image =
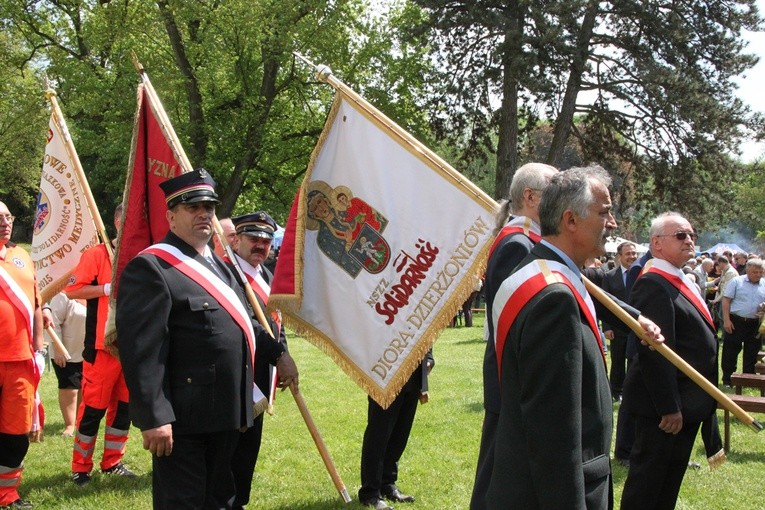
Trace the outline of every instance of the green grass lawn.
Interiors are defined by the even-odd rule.
[[[366,396],[329,358],[303,339],[290,337],[290,349],[301,371],[301,391],[348,490],[355,502],[344,505],[333,485],[289,391],[278,394],[275,416],[266,417],[263,442],[254,480],[250,508],[276,510],[361,508],[356,499],[359,482],[360,448],[366,420]],[[430,402],[419,409],[408,447],[400,464],[399,483],[402,491],[418,496],[414,504],[397,504],[397,509],[467,509],[471,492],[483,416],[481,366],[485,345],[482,340],[482,318],[477,318],[473,328],[460,327],[444,331],[434,348],[437,364],[431,376]],[[59,436],[63,427],[56,399],[55,374],[47,371],[40,385],[47,412],[46,437],[44,443],[31,445],[20,491],[22,496],[44,509],[151,509],[150,456],[142,449],[140,432],[133,428],[124,462],[141,475],[136,481],[95,475],[92,483],[84,488],[76,487],[69,479],[72,441]],[[715,472],[708,469],[701,440],[697,442],[691,459],[702,465],[702,469],[687,471],[677,509],[718,509],[763,508],[761,483],[765,464],[765,434],[758,435],[734,420],[728,462]],[[613,465],[617,507],[627,470],[620,466]],[[101,458],[103,427],[96,451],[96,460]]]

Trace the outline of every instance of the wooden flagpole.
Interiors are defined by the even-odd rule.
[[[50,337],[54,345],[54,348],[60,351],[64,356],[67,361],[71,360],[71,356],[61,340],[56,333],[52,326],[47,326],[46,331]]]
[[[47,98],[50,102],[56,124],[64,140],[67,153],[74,166],[74,171],[78,178],[79,184],[84,196],[100,238],[105,245],[110,258],[113,258],[113,248],[97,207],[86,177],[62,113],[58,104],[56,97],[57,95],[46,78],[46,84],[47,88],[45,92]]]
[[[752,417],[672,350],[666,345],[662,343],[657,343],[646,334],[638,322],[608,296],[605,292],[583,276],[583,279],[589,293],[605,306],[632,330],[638,337],[646,342],[692,380],[726,409],[736,416],[739,420],[758,432],[763,429],[763,425]]]
[[[184,172],[192,171],[192,167],[173,129],[169,119],[142,65],[138,60],[136,54],[132,52],[132,61],[150,97],[150,105],[152,109],[159,118],[161,128]],[[303,398],[294,382],[290,387],[291,392],[335,486],[346,504],[352,501],[339,474],[307,407]],[[252,306],[260,323],[274,340],[274,335],[252,288],[242,270],[217,218],[213,216],[213,228],[245,288],[245,292],[248,300]]]
[[[333,75],[331,69],[325,65],[316,65],[297,52],[292,52],[295,56],[316,70],[316,77],[331,86],[353,103],[373,122],[390,133],[436,168],[440,169],[446,175],[473,192],[477,198],[495,209],[499,207],[494,200],[474,184],[457,173],[450,165],[371,105],[362,97]],[[653,342],[644,332],[638,322],[634,319],[599,288],[583,276],[584,281],[590,294],[615,314],[641,338],[647,341],[656,350],[740,420],[758,432],[763,429],[763,425],[756,421],[725,394],[707,380],[666,345]]]

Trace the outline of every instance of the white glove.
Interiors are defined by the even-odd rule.
[[[111,284],[109,283],[105,283],[103,286],[103,291],[105,296],[110,296],[111,286]]]
[[[35,351],[35,362],[37,366],[39,372],[41,375],[44,371],[45,367],[45,359],[44,352],[46,351]]]

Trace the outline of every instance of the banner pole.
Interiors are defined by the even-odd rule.
[[[113,258],[113,248],[93,196],[87,179],[75,148],[65,120],[59,106],[56,98],[57,94],[47,82],[46,96],[50,103],[55,122],[65,143],[65,147],[70,159],[74,165],[74,171],[78,178],[79,184],[84,196],[99,235],[102,241],[105,245],[110,258]]]
[[[67,361],[71,360],[71,356],[52,326],[47,326],[46,330],[52,341],[55,349],[59,350],[60,353],[64,356]]]
[[[583,276],[583,280],[589,293],[605,306],[632,330],[638,337],[646,342],[711,396],[727,410],[734,414],[739,420],[758,432],[763,429],[763,425],[753,418],[721,391],[666,345],[662,343],[656,343],[646,334],[638,322],[608,296],[605,292]]]
[[[325,444],[319,431],[314,422],[306,405],[302,395],[293,383],[290,389],[300,412],[317,447],[327,470],[337,490],[345,503],[351,503],[351,498],[337,470],[330,454]]]

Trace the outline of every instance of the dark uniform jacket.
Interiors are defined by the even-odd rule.
[[[623,272],[621,265],[617,264],[617,266],[605,273],[602,283],[601,288],[613,296],[623,301],[627,300],[628,296],[622,274]],[[603,323],[603,329],[606,331],[610,329],[615,331],[617,334],[628,335],[629,329],[620,321],[613,323]]]
[[[495,463],[487,499],[489,509],[604,509],[612,507],[612,487],[609,458],[612,430],[612,407],[611,392],[601,347],[571,290],[564,284],[551,284],[540,291],[523,307],[509,331],[503,353],[501,382],[502,402],[495,444]],[[548,247],[538,243],[518,268],[537,258],[564,262]],[[635,309],[628,309],[631,315],[636,316]]]
[[[232,430],[252,425],[252,392],[253,370],[246,336],[227,311],[198,284],[163,260],[151,254],[142,254],[131,260],[121,275],[118,290],[116,323],[123,368],[130,395],[130,413],[133,421],[142,431],[172,422],[174,434],[205,433]],[[209,268],[209,263],[190,246],[171,232],[162,240]],[[231,287],[245,304],[244,295],[237,281],[222,261],[213,255],[217,271],[223,276],[220,285]],[[265,333],[258,323],[254,325],[259,350]],[[257,355],[274,355],[265,343],[266,351]]]
[[[499,414],[501,402],[499,386],[498,365],[495,347],[492,314],[492,307],[497,291],[504,281],[524,258],[528,255],[535,244],[531,239],[522,233],[514,233],[503,238],[494,250],[488,262],[485,276],[484,289],[486,301],[486,322],[489,334],[484,357],[483,368],[484,396],[484,410],[495,414]]]
[[[265,354],[267,347],[271,347],[268,342],[272,344],[278,341],[287,349],[287,341],[283,325],[280,329],[266,310],[266,305],[256,291],[255,295],[257,300],[269,323],[271,330],[277,338],[272,340],[266,332],[261,340],[259,338],[258,348],[260,351],[256,357],[255,365],[254,378],[255,382],[263,394],[268,398],[270,390],[270,366],[275,364],[275,359],[271,356]],[[273,273],[263,265],[261,265],[263,279],[271,286],[273,278]],[[232,267],[232,272],[236,271]],[[269,352],[274,349],[268,349]]]
[[[662,276],[648,272],[639,278],[632,289],[630,297],[631,304],[639,309],[660,327],[665,339],[665,344],[711,382],[716,385],[717,377],[716,348],[717,344],[712,328],[688,299],[675,287]],[[625,380],[623,404],[629,412],[648,417],[664,415],[682,411],[683,421],[689,423],[700,423],[715,411],[715,400],[660,354],[643,345],[638,345],[638,355],[634,360]]]

